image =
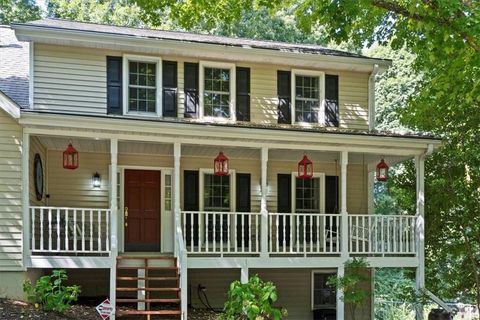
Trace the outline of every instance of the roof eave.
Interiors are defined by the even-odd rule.
[[[20,118],[20,106],[13,100],[1,91],[0,92],[0,109],[4,110],[4,111],[14,119],[17,120]]]
[[[12,27],[15,31],[17,38],[22,41],[29,41],[41,43],[69,45],[142,52],[157,53],[185,56],[195,56],[200,59],[217,59],[269,63],[310,67],[320,64],[334,69],[370,72],[375,64],[383,69],[391,66],[391,61],[382,59],[315,54],[236,46],[230,46],[219,44],[206,43],[143,37],[138,37],[126,34],[99,32],[83,30],[78,30],[26,24],[13,24]],[[300,56],[302,61],[298,61]]]

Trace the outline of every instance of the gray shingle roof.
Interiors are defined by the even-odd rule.
[[[15,36],[14,31],[8,26],[0,26],[0,90],[23,108],[27,108],[29,104],[29,44],[25,42],[19,42]]]
[[[254,40],[250,39],[219,36],[204,34],[141,28],[124,27],[100,24],[79,22],[67,20],[46,18],[45,19],[34,21],[24,24],[28,26],[89,32],[96,33],[124,35],[134,37],[181,41],[183,42],[202,43],[228,46],[253,48],[289,52],[335,56],[359,58],[377,60],[383,60],[371,58],[357,54],[327,48],[316,45],[299,44],[271,41]]]

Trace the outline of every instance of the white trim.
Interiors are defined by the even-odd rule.
[[[29,105],[30,109],[34,109],[34,58],[34,42],[30,40],[29,45]]]
[[[19,119],[20,117],[20,106],[14,101],[9,97],[2,92],[0,90],[0,109],[4,110],[4,111],[14,119]]]
[[[123,111],[123,115],[135,115],[145,117],[161,117],[163,113],[162,96],[162,59],[159,57],[138,55],[124,54],[122,64],[122,82]],[[128,110],[129,86],[129,61],[144,62],[151,62],[156,63],[156,113],[146,112],[136,112]]]
[[[324,214],[325,212],[325,173],[321,172],[316,172],[313,174],[313,178],[320,178],[320,182],[319,195],[320,205],[319,212]],[[291,194],[291,199],[293,215],[294,213],[295,215],[297,210],[296,205],[296,179],[298,176],[298,172],[292,172],[291,187],[292,191]]]
[[[291,118],[293,124],[297,124],[309,126],[314,125],[325,125],[325,73],[322,71],[313,70],[291,69],[291,95],[292,99],[291,104],[292,105],[291,112]],[[295,104],[296,98],[296,77],[297,75],[301,76],[318,77],[319,81],[319,102],[318,123],[306,122],[296,122],[295,119],[296,108]]]
[[[159,171],[161,175],[160,178],[160,237],[160,252],[164,253],[164,225],[163,221],[165,210],[165,175],[168,174],[172,176],[172,188],[173,186],[173,176],[174,168],[170,167],[141,166],[129,165],[119,165],[120,175],[121,179],[120,184],[120,198],[121,204],[120,206],[122,214],[119,217],[119,251],[123,253],[125,250],[125,242],[124,223],[125,223],[123,211],[125,207],[125,170],[138,170]],[[172,208],[169,212],[173,215],[174,210],[172,201]],[[172,236],[172,242],[174,240],[175,234],[173,233]],[[172,199],[173,201],[173,188],[172,190]],[[170,231],[174,232],[174,228]]]
[[[332,269],[315,269],[311,271],[311,310],[315,310],[314,299],[314,275],[317,274],[329,274],[336,275],[337,271],[338,270]],[[335,304],[335,311],[337,307]]]
[[[199,61],[199,109],[201,119],[210,120],[218,122],[235,122],[236,120],[236,65],[233,63],[220,62],[208,61]],[[230,103],[229,101],[230,109],[230,118],[225,118],[209,116],[208,117],[204,116],[204,86],[205,74],[204,69],[207,68],[230,69]]]
[[[29,197],[30,189],[29,181],[30,171],[29,155],[30,151],[30,134],[23,132],[22,141],[22,198],[23,220],[22,236],[23,240],[22,245],[22,261],[23,267],[26,271],[27,261],[31,254],[30,241],[30,224],[29,207],[30,201]]]
[[[368,84],[368,102],[369,126],[369,130],[374,130],[375,128],[375,114],[376,110],[375,91],[375,79],[380,70],[378,64],[375,64],[371,73],[369,77]]]

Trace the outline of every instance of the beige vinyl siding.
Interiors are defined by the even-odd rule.
[[[34,108],[60,112],[69,112],[89,114],[106,114],[106,51],[82,48],[35,44],[34,49]]]
[[[205,287],[208,299],[212,307],[222,309],[227,298],[227,294],[231,283],[236,280],[240,280],[240,269],[189,269],[187,278],[188,280],[188,285],[190,289],[189,302],[193,308],[198,308],[202,309],[206,307],[201,302],[197,293],[198,286],[201,285]]]
[[[34,98],[36,109],[87,114],[106,114],[106,55],[121,56],[130,52],[113,51],[101,49],[91,49],[72,47],[37,44],[34,48],[35,53],[34,62]],[[327,74],[334,74],[339,76],[339,101],[340,127],[361,130],[368,130],[368,80],[369,74],[354,72],[339,72],[334,70],[316,69]],[[278,119],[277,110],[278,101],[277,92],[277,70],[291,70],[292,66],[285,66],[266,64],[252,64],[238,63],[237,66],[250,68],[251,76],[251,122],[262,124],[276,124]],[[198,60],[171,56],[161,56],[161,60],[177,61],[178,94],[177,95],[178,117],[183,118],[184,112],[184,62],[198,62]]]
[[[34,136],[30,138],[29,167],[30,165],[29,186],[29,196],[30,204],[36,206],[41,206],[46,204],[47,176],[47,163],[46,150],[40,142],[38,138]],[[36,195],[35,182],[34,175],[35,177],[34,166],[34,160],[37,153],[39,154],[41,159],[43,168],[44,184],[43,197],[41,200],[37,200]]]
[[[22,210],[22,127],[8,115],[0,110],[0,215],[0,271],[21,270],[22,266],[22,219],[23,215]]]

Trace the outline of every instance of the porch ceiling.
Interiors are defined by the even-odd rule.
[[[182,144],[182,156],[214,158],[221,149],[229,158],[236,159],[260,159],[260,149],[256,148],[252,148],[229,146],[213,146],[198,144]],[[82,152],[103,153],[109,153],[109,140],[78,138],[70,139],[62,137],[48,136],[37,136],[44,147],[51,150],[63,151],[71,140],[76,149]],[[277,160],[282,161],[299,161],[305,152],[311,160],[321,162],[328,162],[332,163],[339,160],[340,154],[336,152],[304,150],[294,150],[286,148],[284,149],[269,149],[269,160],[273,161]],[[173,155],[173,145],[170,143],[158,143],[131,141],[119,141],[119,154],[126,154],[159,155]],[[391,156],[379,154],[361,153],[349,153],[349,163],[354,164],[364,164],[369,166],[369,170],[373,170],[375,166],[382,157],[391,165],[407,160],[412,157],[404,156]]]

